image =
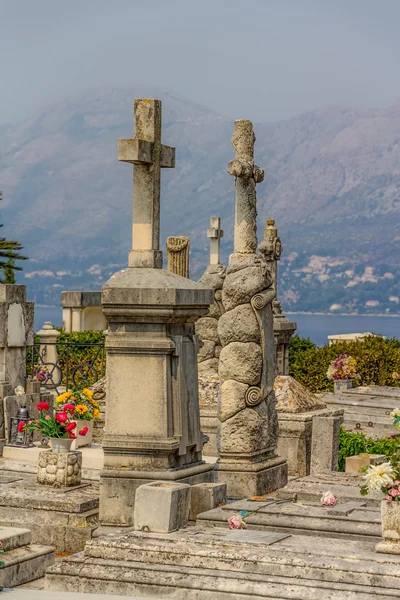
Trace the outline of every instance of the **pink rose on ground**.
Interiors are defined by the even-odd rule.
[[[229,528],[233,530],[241,529],[245,529],[246,525],[241,516],[237,516],[233,515],[228,520]]]
[[[385,498],[388,503],[393,502],[393,500],[391,496],[387,495]]]
[[[335,505],[337,501],[336,498],[331,491],[326,491],[322,496],[320,501],[323,506],[331,506]]]

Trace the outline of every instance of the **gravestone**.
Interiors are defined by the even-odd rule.
[[[0,456],[5,442],[5,431],[4,398],[12,394],[17,386],[26,387],[26,346],[33,343],[34,302],[26,302],[26,286],[2,284],[0,288]]]
[[[213,468],[202,460],[203,437],[200,430],[197,361],[198,344],[194,329],[195,320],[208,313],[208,306],[213,302],[213,292],[195,282],[162,269],[162,253],[159,248],[160,226],[160,168],[174,166],[174,148],[161,145],[161,101],[152,99],[134,100],[135,138],[119,140],[118,159],[134,165],[134,193],[132,249],[129,255],[129,267],[113,275],[103,288],[102,295],[103,310],[109,324],[106,336],[107,361],[106,380],[107,410],[103,440],[104,460],[100,490],[100,519],[103,525],[131,526],[133,522],[135,490],[142,484],[156,480],[189,483],[198,483],[211,480]]]
[[[189,279],[189,261],[190,241],[188,237],[184,236],[169,236],[166,241],[166,245],[168,264],[168,271]]]
[[[290,321],[283,313],[282,304],[277,300],[278,288],[278,282],[277,278],[278,270],[278,265],[283,249],[275,224],[274,219],[268,219],[264,232],[264,239],[259,248],[268,264],[277,298],[273,302],[273,308],[274,330],[276,349],[276,375],[289,375],[289,350],[290,340],[297,327],[295,323]]]
[[[222,287],[226,272],[226,267],[220,263],[220,240],[224,236],[219,217],[211,217],[207,235],[210,239],[210,254],[209,263],[198,283],[214,290],[214,302],[210,307],[208,315],[199,319],[196,323],[196,333],[200,336],[202,344],[198,354],[200,415],[202,431],[208,436],[209,440],[204,447],[203,455],[217,457],[217,431],[219,422],[217,414],[217,402],[220,391],[220,381],[218,373],[219,358],[221,350],[221,345],[218,332],[218,321],[224,310],[222,302]]]
[[[235,177],[236,192],[235,215],[234,252],[230,257],[226,276],[222,289],[222,301],[225,311],[218,321],[218,332],[222,347],[219,362],[219,374],[221,382],[221,395],[218,413],[220,424],[218,435],[219,459],[216,466],[219,481],[227,483],[229,496],[236,497],[265,494],[284,486],[287,480],[287,462],[276,454],[278,431],[278,423],[273,386],[275,375],[275,354],[272,303],[276,295],[268,265],[263,255],[257,254],[256,215],[256,184],[263,181],[265,172],[254,164],[254,145],[255,139],[252,123],[247,120],[237,120],[232,140],[236,155],[228,166],[228,172]]]

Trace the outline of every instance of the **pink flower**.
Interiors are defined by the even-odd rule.
[[[400,485],[400,481],[396,480],[394,481],[394,485],[399,486]]]
[[[75,405],[71,403],[68,403],[63,406],[65,412],[74,412],[75,408]]]
[[[336,504],[337,500],[336,498],[331,491],[326,491],[322,496],[320,501],[323,506],[332,506]]]
[[[387,495],[385,498],[387,502],[391,503],[392,501],[393,503],[393,500],[391,496]]]
[[[43,401],[37,404],[37,409],[40,411],[45,411],[49,410],[49,404],[47,402]]]
[[[76,428],[77,424],[77,423],[73,421],[69,423],[68,424],[65,429],[66,429],[67,432],[71,432]]]
[[[237,516],[233,515],[228,520],[229,528],[233,530],[241,529],[245,529],[246,525],[241,516]]]
[[[24,422],[19,422],[17,428],[19,433],[20,432],[24,432],[26,428],[26,423]]]
[[[64,412],[60,412],[58,413],[57,413],[55,418],[57,422],[62,424],[68,421],[68,415]]]
[[[393,497],[395,497],[399,495],[399,493],[398,489],[394,488],[393,488],[389,490],[388,494]]]
[[[69,439],[75,439],[78,437],[74,434],[76,433],[73,433],[72,431],[70,432],[69,433]]]
[[[45,418],[47,420],[51,420],[51,419],[50,415],[46,415]]]

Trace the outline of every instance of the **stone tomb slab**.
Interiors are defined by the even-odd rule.
[[[75,487],[59,489],[37,484],[35,475],[23,473],[19,479],[15,479],[7,483],[0,483],[0,526],[21,527],[30,529],[32,533],[32,541],[36,544],[49,544],[55,547],[58,552],[77,552],[83,549],[84,545],[98,525],[99,496],[97,486],[88,483]]]
[[[294,535],[329,536],[336,538],[355,539],[365,539],[379,541],[381,537],[381,526],[380,509],[371,507],[367,507],[365,502],[348,502],[331,507],[322,507],[320,503],[314,502],[295,502],[271,499],[267,502],[258,502],[244,501],[234,502],[198,515],[197,524],[222,527],[228,527],[228,518],[233,515],[237,515],[246,511],[245,521],[249,529],[253,529],[287,533]]]
[[[398,596],[400,581],[400,556],[379,555],[374,552],[375,541],[344,540],[327,537],[314,537],[298,535],[286,535],[272,543],[269,535],[265,543],[255,543],[248,534],[258,532],[236,531],[234,541],[226,528],[189,527],[172,534],[149,534],[134,532],[93,539],[85,546],[85,552],[62,560],[46,571],[45,589],[55,591],[114,593],[129,596],[150,597],[168,597],[175,600],[262,600],[266,598],[280,599],[317,600],[324,598],[331,600],[375,600]]]

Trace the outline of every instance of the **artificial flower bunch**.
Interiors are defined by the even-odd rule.
[[[18,429],[21,433],[27,429],[31,431],[40,430],[45,438],[63,438],[76,439],[76,433],[77,423],[73,419],[74,406],[71,405],[73,410],[64,408],[64,410],[56,413],[54,417],[49,414],[45,414],[49,412],[49,403],[42,401],[37,404],[37,408],[40,413],[40,418],[25,422],[20,422],[18,425]],[[86,436],[89,427],[83,427],[78,433],[82,436]]]
[[[96,420],[100,418],[100,411],[98,402],[93,399],[93,392],[87,388],[81,390],[79,389],[73,392],[69,391],[59,395],[56,399],[56,404],[63,407],[61,409],[70,414],[72,413],[76,419],[89,421],[94,419]]]
[[[330,380],[336,381],[354,379],[357,377],[357,371],[356,373],[357,364],[356,360],[348,354],[341,354],[340,356],[330,363],[326,376]]]
[[[386,502],[400,502],[400,465],[394,466],[390,461],[376,465],[370,465],[363,476],[364,484],[361,488],[361,495],[366,495],[372,491],[381,491],[385,496]]]

